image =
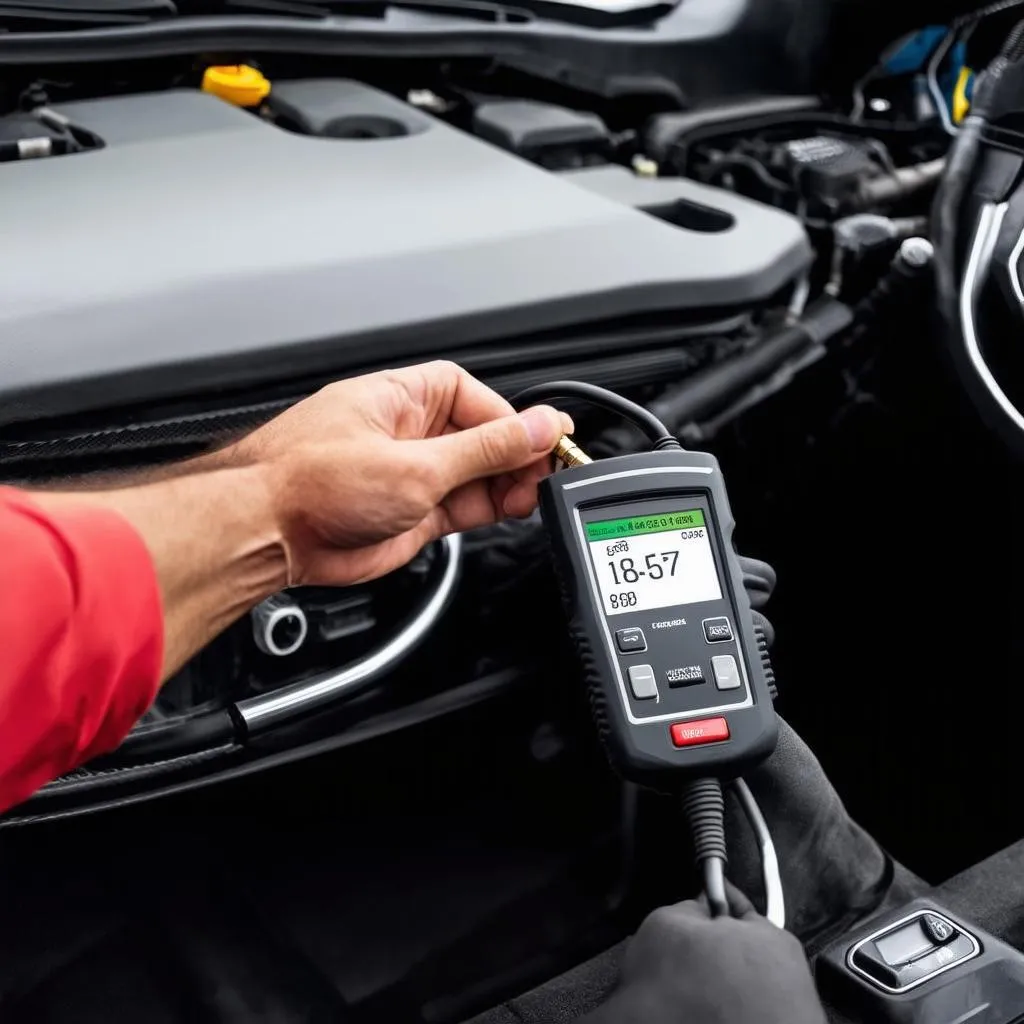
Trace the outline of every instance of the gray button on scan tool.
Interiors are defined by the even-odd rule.
[[[639,700],[656,699],[658,694],[654,671],[651,665],[636,665],[630,667],[628,671],[630,686],[634,697]]]
[[[732,654],[712,657],[712,666],[716,685],[719,690],[730,690],[740,688],[742,683],[737,663]]]

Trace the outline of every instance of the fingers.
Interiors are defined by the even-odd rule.
[[[453,427],[467,429],[498,419],[514,415],[515,411],[507,400],[455,363],[443,360],[392,372],[392,376],[404,380],[406,375],[415,374],[419,383],[425,387],[427,393],[418,399],[432,406],[437,405],[438,419],[443,420],[435,426],[437,434]],[[563,433],[570,433],[574,430],[572,419],[562,412]]]
[[[490,525],[503,518],[501,496],[496,492],[498,483],[489,486],[487,481],[475,481],[454,490],[443,502],[446,513],[447,527],[453,531],[459,532],[476,529],[483,526]]]
[[[514,415],[514,411],[509,402],[455,363],[446,361],[436,361],[413,369],[426,385],[427,394],[424,399],[428,405],[437,405],[435,428],[438,432],[449,424],[465,430],[494,420]]]
[[[395,537],[361,547],[319,551],[300,579],[293,582],[308,585],[346,586],[379,578],[410,562],[426,545],[447,532],[444,513],[437,509],[434,514],[426,518],[412,529]]]
[[[459,428],[468,429],[496,419],[514,415],[514,410],[509,402],[480,381],[456,365],[458,381],[449,413],[449,421]]]
[[[761,916],[747,896],[740,891],[737,887],[727,880],[726,885],[726,895],[730,911],[730,916],[737,920],[760,920]],[[704,915],[710,917],[710,908],[706,894],[702,893],[696,903],[701,909]]]
[[[730,882],[726,881],[726,895],[733,918],[744,920],[758,918],[759,914],[749,898]]]
[[[540,482],[551,470],[550,459],[545,459],[530,467],[522,474],[522,478],[511,482],[501,497],[500,511],[506,516],[513,518],[527,518],[538,504],[538,487]]]
[[[550,407],[539,406],[513,416],[505,416],[459,432],[445,435],[423,442],[423,457],[429,460],[440,491],[439,498],[472,481],[524,469],[552,451],[563,431],[562,416]]]

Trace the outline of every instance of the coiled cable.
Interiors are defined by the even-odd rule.
[[[730,912],[726,895],[724,870],[727,860],[727,851],[724,820],[724,799],[720,781],[715,778],[701,778],[690,782],[684,789],[681,795],[682,808],[691,830],[693,841],[695,862],[702,871],[705,892],[713,917],[728,916]]]

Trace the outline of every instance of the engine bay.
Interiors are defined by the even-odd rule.
[[[251,45],[158,44],[164,13],[127,25],[123,63],[103,64],[101,39],[82,38],[78,64],[50,64],[42,30],[1,39],[0,188],[0,483],[84,489],[153,477],[234,439],[336,378],[434,359],[454,360],[504,395],[566,378],[604,386],[645,406],[690,450],[713,452],[728,480],[746,591],[777,681],[781,750],[750,783],[778,854],[788,920],[842,1002],[852,938],[869,952],[861,979],[890,978],[885,951],[918,920],[872,931],[863,921],[917,899],[915,915],[937,914],[973,959],[1020,944],[984,915],[972,926],[972,886],[956,877],[1021,838],[1024,821],[1005,775],[1024,708],[1013,668],[1024,655],[1013,588],[991,576],[1017,570],[1017,455],[989,409],[1024,393],[1011,335],[1020,306],[1021,101],[990,110],[955,245],[935,226],[971,122],[973,89],[1014,23],[1012,5],[952,13],[937,27],[874,25],[844,47],[806,16],[806,61],[771,61],[793,43],[778,25],[801,4],[735,4],[734,19],[686,1],[663,13],[661,56],[623,57],[637,24],[583,25],[547,26],[545,8],[480,20],[515,53],[388,56],[269,45],[254,27]],[[24,920],[40,906],[69,920],[66,957],[86,934],[104,934],[116,959],[136,936],[200,980],[193,1002],[219,1024],[236,1011],[205,1002],[219,974],[263,999],[270,1020],[304,1019],[291,994],[307,986],[310,1010],[362,1021],[463,1021],[597,956],[595,999],[613,983],[614,949],[648,910],[699,889],[672,800],[619,778],[594,735],[543,526],[537,516],[433,543],[407,566],[371,584],[283,590],[229,628],[169,682],[121,748],[52,783],[0,819],[0,864],[46,878],[10,896],[10,920]],[[639,432],[604,411],[567,401],[581,443],[598,461],[647,450]],[[728,806],[733,878],[765,906],[756,818]],[[52,937],[1,937],[16,1022],[52,1006],[18,974]],[[352,19],[410,20],[409,39],[449,12],[409,3]],[[111,911],[61,873],[66,842],[102,892],[118,891]],[[971,468],[958,524],[937,496],[952,466]],[[246,932],[268,937],[269,961],[234,961],[231,946]],[[154,864],[162,877],[142,926],[132,899]],[[143,965],[130,984],[165,992],[164,966]],[[552,1019],[525,999],[508,1011],[522,1021]],[[800,862],[832,864],[820,879],[801,872]],[[726,83],[714,71],[716,53],[736,72]],[[763,38],[764,53],[742,59],[750,38]],[[691,69],[668,59],[699,52]]]
[[[270,116],[260,118],[204,92],[183,90],[54,106],[53,113],[104,141],[99,150],[7,166],[12,259],[4,269],[5,414],[24,420],[26,408],[50,417],[89,412],[87,382],[105,402],[161,400],[211,391],[230,373],[232,387],[257,387],[299,376],[432,357],[439,348],[470,362],[483,346],[558,332],[582,332],[611,319],[689,320],[693,329],[748,310],[790,285],[809,262],[810,250],[798,221],[776,210],[684,180],[644,180],[610,164],[553,173],[531,166],[378,91],[344,80],[298,80],[277,87]],[[550,112],[540,105],[511,102],[484,107],[493,125],[539,122]],[[50,236],[50,227],[62,237],[58,253],[32,242]],[[139,259],[139,240],[160,254],[157,260]]]

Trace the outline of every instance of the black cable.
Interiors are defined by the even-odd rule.
[[[702,778],[690,782],[681,794],[682,807],[692,833],[695,861],[703,874],[705,891],[713,917],[728,916],[730,912],[725,892],[724,879],[724,868],[727,861],[727,852],[724,819],[724,799],[720,781],[715,778]]]
[[[726,917],[730,915],[730,911],[725,886],[724,861],[717,858],[709,858],[703,862],[703,869],[704,889],[713,917]]]
[[[765,336],[755,345],[731,358],[700,371],[668,389],[653,403],[655,414],[662,420],[679,427],[712,414],[727,405],[731,398],[742,393],[755,384],[766,379],[788,361],[815,345],[824,343],[847,329],[853,320],[850,308],[829,296],[824,296],[811,304],[798,322],[783,325]]]
[[[791,185],[772,175],[768,169],[754,157],[741,153],[731,153],[709,158],[709,162],[705,172],[710,179],[723,170],[735,167],[742,167],[749,170],[766,186],[776,192],[786,194],[795,191]]]
[[[606,389],[587,383],[571,381],[553,381],[528,388],[511,398],[512,405],[517,409],[563,399],[576,399],[611,412],[634,424],[652,442],[653,450],[680,449],[680,445],[661,420],[644,407]]]
[[[888,315],[899,307],[906,305],[918,297],[918,292],[932,280],[934,271],[934,246],[922,238],[905,242],[897,252],[885,274],[877,281],[872,289],[853,308],[853,325],[843,341],[843,348],[850,348],[856,345]]]

